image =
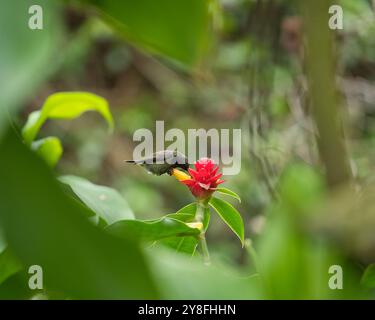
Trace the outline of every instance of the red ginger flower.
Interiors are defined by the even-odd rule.
[[[207,158],[202,158],[195,163],[195,170],[190,168],[188,170],[191,177],[188,179],[180,181],[184,184],[188,186],[193,195],[199,199],[206,199],[210,197],[215,190],[218,185],[224,182],[224,181],[220,179],[223,173],[217,173],[219,168],[211,159]]]

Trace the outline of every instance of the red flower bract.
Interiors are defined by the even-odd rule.
[[[188,168],[191,178],[186,180],[180,181],[184,184],[188,186],[191,191],[193,195],[199,199],[206,199],[210,197],[215,190],[215,189],[219,184],[225,182],[220,179],[222,175],[221,173],[217,173],[219,168],[211,159],[207,158],[202,158],[195,163],[195,169]]]

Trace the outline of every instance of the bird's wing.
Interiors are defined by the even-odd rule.
[[[174,155],[173,156],[173,151],[167,150],[163,151],[161,151],[154,153],[153,157],[153,161],[156,162],[164,162],[168,160],[173,159]]]

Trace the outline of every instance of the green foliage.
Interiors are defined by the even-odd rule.
[[[266,227],[257,248],[259,258],[258,263],[263,284],[264,296],[270,299],[325,299],[346,298],[356,296],[364,296],[365,292],[360,290],[359,285],[358,271],[347,261],[341,253],[322,239],[315,240],[302,232],[304,218],[308,217],[317,200],[321,198],[321,177],[308,166],[297,164],[288,168],[284,173],[279,187],[284,201],[276,204],[270,210]],[[340,265],[345,271],[343,278],[343,290],[331,290],[328,284],[330,278],[329,269],[333,265]]]
[[[174,236],[172,237],[166,238],[159,241],[154,244],[154,247],[158,247],[158,243],[169,248],[175,252],[178,253],[183,253],[192,256],[195,254],[196,249],[198,245],[198,240],[196,236],[188,236],[178,237]]]
[[[284,172],[280,180],[280,195],[283,199],[284,203],[289,206],[291,212],[297,214],[306,214],[313,205],[323,198],[325,191],[324,184],[321,176],[316,173],[311,167],[298,163],[289,166]]]
[[[119,221],[107,227],[106,229],[109,233],[119,237],[126,237],[124,238],[132,237],[141,241],[157,241],[166,238],[175,237],[196,236],[200,233],[199,229],[189,227],[188,225],[178,220],[166,217],[164,217],[159,219],[146,221],[136,220],[125,220]]]
[[[366,269],[361,279],[361,284],[368,288],[374,288],[375,286],[375,264],[370,264]]]
[[[78,117],[85,112],[94,110],[100,113],[106,120],[111,130],[113,129],[113,120],[107,102],[104,98],[98,96],[90,93],[80,92],[62,92],[60,93],[56,93],[48,97],[41,110],[35,111],[30,114],[22,132],[23,137],[26,143],[41,157],[52,167],[56,165],[62,156],[63,150],[60,140],[56,137],[49,137],[33,141],[36,137],[43,123],[48,119],[72,119]]]
[[[139,298],[157,298],[158,294],[142,252],[136,244],[129,240],[113,238],[88,222],[84,213],[76,201],[67,196],[44,164],[24,145],[12,134],[7,134],[0,146],[0,153],[3,155],[0,160],[0,201],[1,205],[0,216],[0,221],[6,232],[7,240],[12,251],[21,261],[25,265],[40,264],[46,271],[44,277],[46,285],[49,289],[66,293],[68,297],[77,298],[95,299],[104,298],[110,299]],[[8,167],[16,167],[18,170],[9,170]]]
[[[287,1],[272,1],[267,4],[268,11],[259,5],[262,1],[220,1],[224,10],[223,21],[214,21],[214,27],[221,27],[207,63],[200,63],[210,44],[211,14],[215,11],[219,19],[221,7],[215,0],[82,0],[78,6],[56,0],[42,0],[44,30],[32,31],[27,28],[29,0],[8,1],[0,12],[0,299],[357,299],[374,297],[375,263],[364,271],[358,265],[364,261],[372,263],[374,243],[370,226],[374,220],[371,182],[374,176],[371,150],[374,150],[373,97],[371,93],[375,55],[373,13],[369,0],[341,0],[345,13],[345,30],[341,30],[337,45],[337,64],[341,72],[340,91],[350,107],[357,106],[341,131],[341,109],[335,107],[335,79],[329,49],[334,39],[328,39],[326,24],[327,2],[323,0],[303,2],[307,15],[289,15],[297,9]],[[217,188],[207,207],[192,203],[171,214],[160,217],[158,209],[168,210],[186,202],[186,188],[167,176],[157,178],[127,171],[119,165],[129,149],[124,143],[138,127],[152,128],[154,119],[162,116],[172,126],[187,130],[195,127],[237,128],[241,124],[249,124],[242,146],[248,148],[252,161],[243,166],[240,174],[229,180],[240,191],[243,202],[239,211],[251,216],[242,215],[221,194],[242,202],[238,194],[226,188]],[[69,174],[56,179],[50,167],[56,166],[63,152],[61,140],[51,136],[35,140],[47,119],[75,119],[87,111],[97,111],[113,130],[113,119],[105,99],[87,92],[62,92],[51,95],[40,110],[31,113],[23,131],[23,139],[18,139],[13,131],[4,137],[7,119],[15,131],[24,113],[16,115],[17,107],[35,104],[36,97],[66,85],[68,88],[96,88],[118,103],[116,110],[122,126],[120,134],[112,137],[110,148],[100,146],[97,137],[103,137],[103,130],[81,130],[65,141],[69,151],[57,174],[69,172],[87,175],[90,180],[126,187],[126,201],[118,191]],[[215,225],[208,231],[211,206],[241,241],[245,249],[226,240]],[[44,271],[44,291],[29,290],[28,265],[40,264]],[[331,265],[343,267],[343,290],[333,290],[329,286]],[[327,192],[323,176],[330,188],[338,181],[346,181],[354,171],[356,188],[344,185],[343,192]],[[206,256],[202,242],[207,232],[212,265],[204,266],[196,253]],[[301,65],[301,48],[307,38],[307,62],[312,78],[305,84],[306,68]],[[350,157],[341,151],[342,131],[350,136]],[[137,48],[157,55],[166,65],[137,52]],[[128,205],[147,215],[148,220],[137,220]],[[252,239],[244,239],[244,221],[248,224]],[[60,73],[42,87],[43,81],[56,70]],[[257,27],[262,20],[273,20],[266,29]],[[345,160],[350,159],[350,170],[342,176]],[[203,228],[196,224],[203,211]],[[193,69],[195,77],[190,78],[184,71]],[[235,269],[225,263],[240,262]],[[138,48],[121,41],[122,36]],[[61,30],[70,30],[65,40]],[[294,162],[298,158],[311,166]]]
[[[212,208],[218,213],[221,218],[230,228],[237,236],[240,240],[243,246],[244,242],[244,226],[242,218],[238,211],[230,204],[223,200],[218,198],[212,197],[209,202]]]
[[[134,215],[127,202],[116,190],[105,186],[96,185],[83,178],[74,176],[64,176],[59,178],[60,181],[70,186],[73,191],[82,202],[96,214],[96,223],[99,223],[99,219],[102,219],[105,225],[109,225],[121,220],[130,219],[134,219]]]
[[[0,211],[0,221],[7,231],[7,239],[12,250],[24,265],[37,264],[42,265],[45,270],[54,270],[44,273],[47,292],[60,292],[70,298],[151,298],[160,297],[169,298],[174,297],[223,298],[227,297],[250,298],[256,297],[257,279],[241,279],[235,272],[214,267],[208,269],[199,262],[181,257],[176,257],[174,253],[156,249],[154,254],[148,253],[147,259],[152,267],[152,273],[150,273],[142,252],[135,242],[122,234],[121,239],[107,235],[106,230],[101,230],[86,221],[86,214],[76,200],[65,194],[48,169],[35,155],[12,134],[8,134],[0,146],[0,150],[5,156],[0,159],[0,178],[3,183],[0,188],[0,201],[3,210]],[[20,275],[21,279],[15,274],[6,284],[9,296],[27,296],[27,292],[16,290],[25,279]],[[191,218],[189,211],[194,207],[190,205],[175,215],[181,215],[181,219]],[[187,231],[197,234],[198,230],[180,223]],[[6,169],[10,163],[17,166],[18,170],[12,171]],[[167,217],[160,220],[169,222],[174,219]],[[0,285],[0,297],[5,293]],[[216,286],[226,290],[216,290]],[[20,196],[24,201],[17,201]],[[19,232],[21,225],[24,232]]]
[[[215,191],[232,197],[236,199],[240,202],[241,202],[241,199],[238,194],[229,189],[221,187],[222,188],[216,188]]]
[[[206,46],[208,39],[210,17],[208,12],[209,0],[164,0],[158,1],[140,0],[136,1],[128,0],[124,1],[110,0],[91,0],[90,2],[98,9],[104,19],[111,25],[119,30],[122,35],[132,42],[152,52],[158,53],[176,60],[187,66],[192,66],[197,62]]]
[[[34,151],[41,157],[52,167],[53,167],[57,164],[61,157],[63,152],[63,149],[61,143],[59,139],[55,137],[49,137],[41,139],[32,142],[31,147],[32,150]]]
[[[184,236],[182,237],[172,237],[163,239],[160,243],[178,252],[185,253],[189,255],[194,255],[198,244],[198,238],[190,236]],[[169,214],[165,217],[173,218],[186,223],[193,222],[195,218],[197,208],[197,204],[194,202],[182,208],[173,214]],[[203,231],[207,230],[209,224],[210,218],[210,212],[209,208],[205,208],[204,218],[203,223]]]
[[[55,54],[57,53],[62,34],[61,31],[61,22],[58,14],[59,12],[58,1],[54,0],[42,0],[37,3],[43,7],[43,12],[44,30],[33,32],[27,27],[27,22],[29,18],[28,10],[31,4],[29,0],[20,0],[18,1],[3,2],[0,12],[0,41],[1,45],[0,58],[0,137],[5,126],[5,123],[16,108],[18,108],[53,70],[54,66],[50,63]]]
[[[13,300],[19,299],[17,300],[24,299],[30,299],[34,296],[43,290],[31,290],[28,285],[28,283],[30,276],[26,269],[22,269],[17,272],[9,276],[0,286],[0,300],[8,300],[15,299]],[[67,298],[64,296],[60,298]]]
[[[16,273],[22,269],[22,265],[16,257],[14,256],[9,248],[4,249],[0,254],[0,284],[2,283],[8,278]]]
[[[35,111],[29,115],[29,117],[23,129],[23,136],[27,144],[31,144],[41,127],[47,119],[73,119],[80,116],[83,113],[87,111],[97,111],[105,118],[111,130],[113,129],[113,121],[112,116],[109,110],[108,104],[105,99],[94,94],[83,92],[62,92],[53,94],[48,97],[40,111]]]
[[[158,285],[161,289],[162,296],[166,299],[258,299],[262,298],[259,288],[261,284],[257,275],[249,276],[227,266],[206,266],[196,259],[183,255],[177,255],[172,252],[164,250],[150,250],[149,255],[154,271],[157,276],[155,279]]]
[[[174,214],[170,214],[167,216],[186,222],[191,222],[194,220],[197,208],[197,206],[196,202],[187,205],[179,210]],[[209,208],[205,208],[204,218],[203,223],[203,230],[207,230],[209,224],[210,218],[210,213]]]

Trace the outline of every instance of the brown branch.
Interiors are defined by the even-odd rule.
[[[329,186],[334,186],[348,182],[351,178],[350,168],[344,141],[342,123],[340,116],[340,109],[338,105],[338,96],[335,83],[334,40],[332,32],[327,25],[330,17],[328,11],[330,4],[330,0],[307,0],[302,2],[302,7],[304,15],[304,24],[306,35],[306,61],[308,76],[308,81],[310,100],[312,108],[312,115],[318,130],[318,134],[317,141],[321,160],[325,168],[327,181]]]

